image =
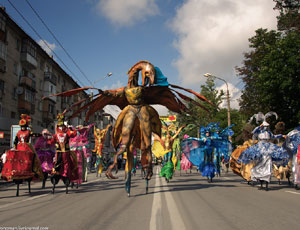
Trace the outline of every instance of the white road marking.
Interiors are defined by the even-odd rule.
[[[150,225],[149,229],[152,230],[156,230],[157,225],[161,224],[157,222],[159,217],[161,217],[161,195],[159,192],[160,184],[160,180],[159,176],[158,167],[156,167],[156,174],[154,191],[152,209],[150,221]]]
[[[294,194],[300,195],[300,193],[299,192],[289,191],[284,191],[286,192]]]
[[[161,180],[161,179],[158,172],[158,166],[156,169],[156,177],[155,184],[153,201],[151,217],[150,222],[150,230],[154,230],[158,229],[158,225],[162,224],[163,219],[157,219],[162,217],[161,213],[162,207],[161,197],[164,193],[165,196],[167,207],[168,212],[171,219],[171,228],[169,229],[186,229],[184,223],[180,214],[178,210],[178,208],[171,192],[167,191],[167,188],[165,189],[161,189],[161,191],[165,191],[165,192],[160,194],[159,189],[161,185],[161,181],[164,186],[167,187],[167,184],[164,180]]]

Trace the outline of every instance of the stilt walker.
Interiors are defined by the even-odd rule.
[[[99,174],[101,178],[101,174],[104,168],[103,155],[104,142],[108,131],[111,126],[111,124],[108,124],[106,128],[101,130],[102,129],[98,129],[94,126],[95,147],[93,151],[96,153],[96,162],[97,178]]]
[[[188,108],[184,104],[179,98],[191,103],[193,103],[207,111],[201,104],[175,90],[179,89],[196,95],[200,100],[208,102],[206,98],[198,94],[191,90],[183,88],[179,86],[169,84],[166,77],[162,73],[158,67],[154,67],[149,61],[141,61],[133,65],[128,72],[129,77],[127,86],[114,90],[107,90],[103,91],[98,88],[99,94],[93,95],[94,99],[90,102],[90,98],[79,102],[70,109],[75,108],[80,105],[81,107],[75,111],[71,117],[75,117],[87,108],[86,121],[88,121],[91,115],[105,106],[109,104],[119,106],[122,111],[118,117],[112,135],[112,143],[115,148],[120,146],[119,151],[115,154],[113,163],[106,172],[107,177],[112,179],[117,178],[112,175],[112,170],[117,164],[117,158],[126,151],[128,155],[128,161],[131,155],[129,149],[130,145],[134,143],[134,147],[141,150],[141,160],[142,166],[146,171],[146,190],[149,181],[153,174],[152,166],[151,137],[152,133],[156,133],[159,137],[161,134],[161,124],[157,111],[149,104],[158,104],[166,106],[170,110],[177,113],[188,112]],[[90,87],[84,87],[57,94],[54,96],[71,96],[84,90],[96,88]],[[139,75],[141,71],[142,80],[139,82]]]
[[[263,121],[260,126],[256,127],[253,131],[253,139],[257,139],[258,143],[246,149],[240,156],[238,161],[247,164],[252,161],[255,165],[251,170],[251,180],[260,182],[262,190],[264,181],[266,185],[265,189],[268,190],[268,185],[271,179],[272,171],[272,162],[276,160],[278,165],[286,165],[288,161],[289,156],[286,150],[280,147],[275,144],[271,143],[272,140],[276,138],[282,137],[282,135],[274,135],[270,132],[269,128],[269,124],[266,120],[269,116],[275,115],[277,120],[277,114],[273,112],[270,112],[265,115],[262,114]],[[260,121],[257,118],[256,121]]]
[[[40,136],[40,134],[34,134],[29,127],[31,119],[29,115],[25,114],[21,114],[21,119],[19,123],[21,130],[18,131],[14,141],[14,148],[6,152],[5,160],[1,175],[4,180],[10,181],[14,181],[17,185],[17,189],[16,196],[19,196],[19,185],[23,183],[23,179],[28,182],[28,190],[31,194],[31,189],[30,184],[33,178],[43,179],[43,174],[39,158],[35,150],[29,141],[32,136]]]
[[[66,193],[68,193],[68,188],[71,180],[78,180],[77,161],[76,156],[74,152],[70,151],[69,142],[70,138],[74,138],[77,134],[75,130],[70,129],[65,126],[64,121],[64,114],[59,113],[57,117],[58,122],[56,128],[56,132],[52,139],[52,143],[55,143],[56,149],[55,159],[54,166],[51,177],[51,181],[53,185],[52,192],[54,195],[56,183],[57,184],[61,178],[65,185],[66,189]]]
[[[44,129],[41,136],[37,139],[35,144],[34,147],[40,160],[43,173],[44,179],[43,178],[42,188],[45,188],[46,181],[49,173],[50,175],[54,166],[53,159],[55,155],[55,145],[51,143],[52,136],[48,130]]]

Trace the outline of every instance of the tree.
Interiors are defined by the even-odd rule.
[[[245,86],[242,92],[240,103],[240,111],[250,117],[251,116],[259,111],[269,110],[265,107],[268,105],[260,103],[261,94],[260,96],[261,87],[257,84],[261,68],[261,61],[264,57],[269,51],[270,47],[272,47],[280,37],[280,33],[273,30],[269,31],[263,28],[256,30],[256,35],[249,39],[249,46],[252,50],[248,53],[244,53],[244,59],[242,67],[236,67],[236,70],[239,77],[241,77],[245,85]]]
[[[191,112],[190,114],[181,114],[177,115],[178,121],[180,125],[187,124],[194,124],[196,128],[189,130],[186,134],[193,137],[198,137],[199,127],[208,125],[211,122],[219,122],[221,128],[227,128],[227,109],[220,109],[219,107],[222,102],[222,98],[225,92],[216,90],[215,82],[213,78],[208,78],[204,86],[202,84],[200,94],[202,95],[212,102],[215,106],[210,105],[199,100],[199,99],[195,98],[196,101],[206,107],[209,111],[209,113],[190,103],[186,104]],[[231,120],[234,125],[233,129],[235,133],[234,137],[240,134],[242,125],[245,121],[239,111],[233,109],[231,112]]]
[[[277,3],[276,4],[274,8],[274,9],[279,10],[280,14],[277,17],[277,27],[279,31],[287,31],[285,32],[294,31],[299,31],[300,29],[300,10],[299,12],[300,6],[300,1],[298,0],[272,0]]]
[[[286,35],[280,32],[268,31],[265,29],[258,29],[254,37],[250,38],[250,46],[253,50],[245,54],[245,60],[242,67],[237,68],[238,74],[245,83],[245,87],[242,93],[240,105],[242,112],[250,117],[255,113],[273,111],[277,112],[281,120],[286,123],[286,128],[290,129],[298,125],[300,118],[300,102],[298,98],[300,90],[300,35],[299,31],[290,31]]]

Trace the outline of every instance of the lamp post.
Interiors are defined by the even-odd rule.
[[[103,77],[93,83],[95,84],[107,77],[113,76],[112,75],[112,73],[110,72],[108,73]]]
[[[224,82],[225,82],[227,89],[226,98],[227,96],[227,110],[228,124],[228,128],[231,124],[231,120],[230,107],[230,101],[229,90],[227,81],[226,81],[223,79],[213,75],[209,73],[204,74],[204,76],[208,78],[209,78],[209,77],[214,79],[218,79]],[[230,135],[229,137],[228,137],[231,142],[232,140],[231,136]]]

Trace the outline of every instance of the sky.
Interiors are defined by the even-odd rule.
[[[192,89],[199,93],[201,84],[205,83],[206,79],[203,74],[210,73],[227,81],[231,98],[231,107],[238,108],[238,99],[244,85],[235,73],[235,66],[241,66],[243,59],[243,53],[249,51],[249,38],[255,35],[255,30],[259,28],[276,29],[276,17],[278,13],[273,10],[275,3],[271,0],[111,0],[1,0],[0,4],[5,7],[7,12],[13,19],[18,24],[60,64],[62,68],[76,80],[82,86],[91,86],[91,83],[102,89],[115,89],[126,85],[128,78],[127,72],[133,64],[141,60],[148,60],[154,65],[159,67],[170,83]],[[27,2],[33,7],[60,43],[58,43],[53,37],[35,14]],[[10,1],[38,33],[38,36],[34,32],[12,6]],[[216,80],[217,89],[226,89],[224,82]],[[168,110],[158,105],[157,109],[161,115],[166,115]],[[77,65],[77,67],[64,51],[65,49]],[[59,59],[63,60],[68,68],[64,68]],[[52,50],[45,46],[46,41]],[[106,77],[108,73],[112,73],[111,77]]]

